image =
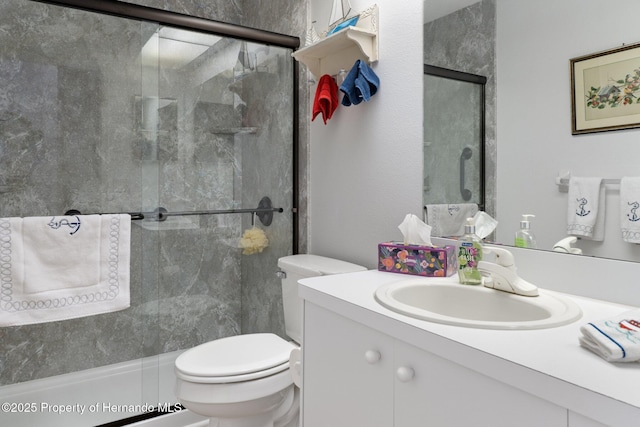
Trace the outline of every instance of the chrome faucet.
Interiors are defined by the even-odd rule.
[[[517,275],[513,254],[506,249],[492,246],[483,246],[483,253],[495,253],[495,263],[484,261],[478,262],[478,269],[483,276],[484,286],[490,288],[524,296],[539,296],[538,288]]]

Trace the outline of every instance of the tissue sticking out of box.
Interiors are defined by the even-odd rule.
[[[415,215],[411,214],[407,214],[402,223],[398,226],[404,237],[404,244],[408,245],[412,244],[417,245],[432,246],[431,239],[431,231],[432,227],[426,224]]]
[[[473,220],[475,227],[475,232],[477,236],[481,239],[483,239],[493,232],[496,228],[499,222],[483,211],[479,211],[474,215]]]

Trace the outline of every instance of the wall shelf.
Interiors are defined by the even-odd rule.
[[[327,74],[332,75],[337,75],[341,69],[348,71],[358,59],[371,63],[378,61],[378,5],[374,5],[360,14],[357,26],[348,27],[292,54],[294,58],[308,67],[309,71],[317,77]]]

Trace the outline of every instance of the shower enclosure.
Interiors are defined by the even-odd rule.
[[[84,214],[131,212],[131,308],[117,312],[62,321],[0,328],[0,401],[11,403],[0,412],[0,425],[93,426],[133,417],[149,410],[175,410],[170,375],[177,352],[211,340],[240,333],[266,331],[284,335],[279,279],[275,275],[277,259],[296,251],[296,71],[291,55],[299,39],[108,0],[57,2],[14,0],[0,3],[0,217],[59,216],[72,209]],[[253,226],[263,229],[270,243],[262,252],[244,256],[238,244],[243,232]],[[112,394],[107,384],[117,378]],[[60,3],[80,4],[81,10]]]
[[[486,77],[424,64],[424,166],[423,199],[424,205],[438,204],[476,203],[482,211],[485,205],[485,179],[484,175],[485,151],[485,93]]]

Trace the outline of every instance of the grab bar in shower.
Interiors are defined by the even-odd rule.
[[[461,196],[462,196],[463,200],[467,201],[471,199],[473,193],[469,189],[465,188],[465,161],[471,159],[473,153],[471,147],[465,147],[462,152],[460,156],[459,163],[459,170],[460,180],[459,184]]]
[[[282,213],[285,209],[272,207],[272,203],[269,197],[263,197],[256,208],[216,210],[184,211],[169,212],[166,208],[160,207],[152,212],[127,212],[131,217],[132,220],[140,220],[165,221],[168,217],[173,216],[208,215],[225,214],[250,213],[255,214],[263,225],[268,226],[271,224],[274,212]],[[65,211],[65,215],[81,215],[81,211],[74,209]]]

